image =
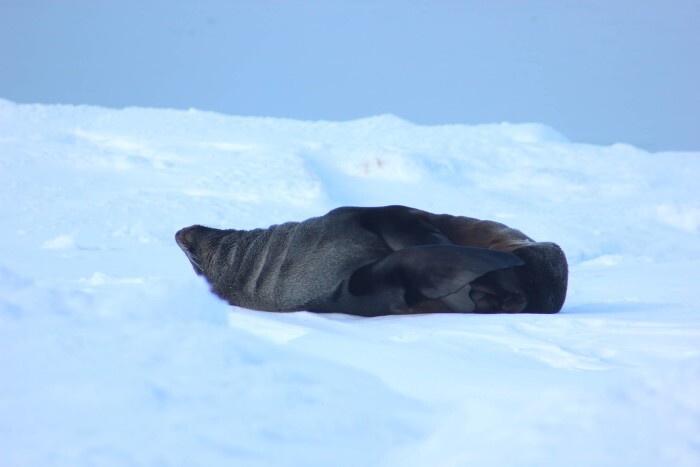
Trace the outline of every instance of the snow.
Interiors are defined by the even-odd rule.
[[[578,144],[543,124],[419,126],[390,115],[338,123],[228,116],[195,110],[21,105],[0,99],[0,375],[0,466],[212,466],[443,465],[540,466],[699,465],[700,453],[700,291],[696,285],[700,270],[700,153],[650,153],[625,144],[602,146]],[[571,272],[568,301],[559,315],[423,315],[365,319],[343,315],[275,314],[232,308],[212,295],[172,239],[176,229],[197,223],[218,227],[253,228],[320,215],[339,205],[405,204],[428,210],[497,220],[520,229],[536,239],[559,242],[569,257]]]

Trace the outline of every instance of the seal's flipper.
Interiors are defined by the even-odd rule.
[[[453,244],[438,228],[419,215],[417,215],[420,211],[403,206],[387,206],[378,208],[367,208],[360,216],[360,224],[366,229],[379,235],[391,250],[397,251],[410,247],[421,245],[449,245]]]
[[[463,312],[474,311],[476,306],[469,295],[471,290],[469,283],[488,272],[508,267],[522,265],[523,261],[515,255],[496,250],[448,245],[423,245],[399,250],[376,262],[361,268],[352,275],[348,284],[348,291],[354,296],[365,296],[372,295],[393,310],[410,309],[427,300],[433,301],[438,300],[454,311]],[[393,303],[399,301],[403,303]]]
[[[471,285],[467,284],[455,292],[440,298],[440,301],[446,305],[452,310],[460,312],[475,312],[477,307],[471,295]]]
[[[568,265],[565,254],[557,244],[549,242],[535,242],[527,246],[518,249],[513,252],[525,261],[526,266],[517,270],[518,279],[528,299],[528,304],[524,312],[535,313],[556,313],[560,311],[565,301],[568,281]]]

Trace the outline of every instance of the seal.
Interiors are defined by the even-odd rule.
[[[290,222],[263,229],[245,230],[219,229],[196,225],[184,228],[176,233],[175,238],[197,274],[204,276],[215,294],[233,305],[263,311],[309,311],[323,313],[342,313],[361,316],[446,312],[469,313],[555,313],[561,310],[567,291],[568,269],[565,253],[553,242],[537,242],[519,231],[498,222],[434,213],[397,205],[380,207],[342,207],[302,222]]]

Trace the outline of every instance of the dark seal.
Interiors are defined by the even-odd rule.
[[[440,312],[515,313],[519,312],[556,313],[562,308],[567,290],[568,270],[566,258],[559,245],[548,242],[537,242],[519,231],[496,222],[449,215],[439,215],[403,206],[370,207],[347,207],[335,209],[323,216],[254,230],[223,230],[196,225],[177,231],[176,240],[189,259],[195,271],[206,278],[215,294],[234,305],[264,311],[306,311],[350,314],[362,316]]]

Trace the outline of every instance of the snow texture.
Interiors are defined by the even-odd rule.
[[[0,101],[0,466],[430,466],[621,466],[697,466],[700,462],[700,197],[700,153],[649,153],[628,145],[599,146],[576,144],[545,125],[418,126],[389,115],[339,123],[236,117],[198,111],[23,105]],[[365,319],[341,315],[275,314],[232,308],[212,295],[172,239],[176,229],[196,223],[218,227],[253,228],[320,215],[337,206],[403,204],[431,211],[499,220],[539,240],[559,242],[568,255],[571,271],[568,301],[559,315],[421,315]]]

